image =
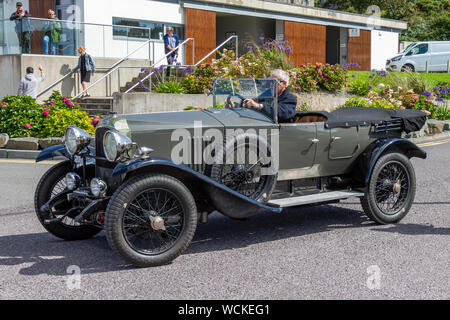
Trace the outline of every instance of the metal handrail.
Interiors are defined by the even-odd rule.
[[[149,67],[147,68],[152,69],[158,64],[165,59],[175,51],[177,50],[183,45],[189,41],[191,41],[192,40],[194,44],[195,39],[193,38],[189,38],[187,39],[181,43],[171,51],[169,52],[163,57]],[[126,91],[125,93],[129,93],[135,88],[142,82],[151,77],[152,73],[151,71],[150,73]],[[195,47],[193,44],[193,58],[195,53],[194,49]]]
[[[114,65],[110,67],[110,71],[106,73],[106,74],[96,81],[91,85],[84,90],[80,92],[80,93],[73,97],[74,99],[78,98],[84,93],[96,85],[115,71],[117,70],[119,65],[125,61],[132,55],[139,50],[151,42],[155,40],[151,39],[150,39],[134,50],[126,56],[118,61]]]
[[[214,49],[198,62],[195,65],[194,63],[194,67],[196,67],[210,56],[222,47],[227,43],[234,38],[236,39],[236,60],[238,56],[238,36],[236,35],[232,35],[234,36],[231,36],[221,44]]]

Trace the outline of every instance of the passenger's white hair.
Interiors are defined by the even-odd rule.
[[[275,77],[274,76],[281,82],[286,82],[286,86],[290,86],[289,85],[290,78],[288,72],[285,71],[281,69],[276,69],[271,72],[271,77]]]

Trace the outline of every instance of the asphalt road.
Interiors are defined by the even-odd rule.
[[[429,160],[413,160],[417,175],[418,189],[415,203],[409,215],[398,225],[378,226],[368,220],[362,212],[358,201],[350,200],[337,205],[292,209],[281,215],[260,215],[243,222],[235,221],[213,214],[208,224],[199,225],[194,241],[185,253],[168,266],[146,269],[137,269],[126,265],[109,247],[103,232],[91,240],[76,242],[63,242],[47,233],[38,222],[32,209],[34,189],[40,177],[50,166],[46,165],[0,161],[0,299],[252,299],[450,299],[450,143],[424,147],[429,153]],[[77,266],[82,273],[79,277],[68,272],[71,266]]]

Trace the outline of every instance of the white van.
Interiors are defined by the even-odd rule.
[[[428,72],[448,72],[448,65],[450,58],[450,41],[434,41],[432,42],[417,42],[410,45],[402,52],[398,55],[386,61],[386,70],[391,71],[405,71],[409,72],[411,71],[422,72],[426,71],[426,66],[428,61]]]

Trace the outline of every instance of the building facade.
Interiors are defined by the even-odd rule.
[[[122,57],[150,38],[155,40],[155,46],[137,53],[137,58],[145,58],[149,50],[156,50],[156,60],[163,51],[161,41],[167,26],[172,26],[181,39],[195,38],[194,49],[191,41],[187,44],[183,61],[187,64],[198,61],[230,35],[237,35],[239,39],[239,53],[245,53],[248,45],[258,45],[260,37],[288,41],[293,50],[293,59],[297,65],[308,63],[358,63],[362,69],[383,69],[387,58],[397,53],[399,48],[398,34],[407,27],[405,22],[377,18],[373,16],[353,14],[313,7],[314,1],[290,0],[267,1],[259,0],[206,0],[202,1],[180,0],[153,1],[148,0],[23,0],[24,5],[35,18],[46,18],[48,9],[53,8],[60,20],[86,22],[64,29],[63,36],[65,45],[59,44],[57,55],[75,55],[77,45],[85,45],[93,56]],[[11,31],[11,23],[5,20],[0,30],[0,43],[14,42],[15,36]],[[0,12],[6,20],[15,8],[15,0],[0,0]],[[32,54],[42,54],[42,42],[37,31],[32,38]],[[2,49],[5,54],[14,54],[14,45],[9,45]],[[121,29],[120,25],[144,29]],[[32,21],[38,27],[34,29],[39,30],[39,21]]]

